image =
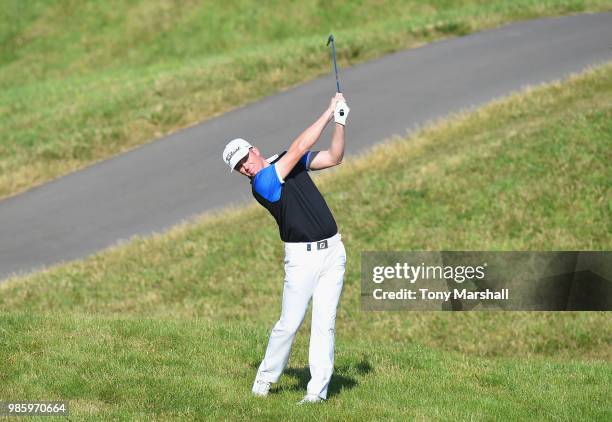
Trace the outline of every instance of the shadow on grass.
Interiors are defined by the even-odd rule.
[[[360,362],[340,365],[336,365],[328,389],[328,399],[340,393],[344,390],[348,390],[355,387],[358,383],[354,376],[362,376],[368,374],[373,369],[366,356],[363,356]],[[272,388],[271,393],[279,393],[287,391],[305,391],[310,379],[310,372],[308,367],[303,367],[299,368],[286,368],[283,375],[297,380],[298,383],[287,386],[280,386],[277,388]],[[255,364],[251,366],[257,368],[259,364]]]

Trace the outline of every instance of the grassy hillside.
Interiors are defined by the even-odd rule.
[[[194,418],[213,420],[358,420],[608,420],[610,416],[609,400],[612,378],[609,361],[527,359],[519,355],[513,358],[486,359],[479,356],[445,352],[405,339],[378,341],[369,338],[375,326],[363,326],[360,337],[338,336],[334,375],[326,404],[302,407],[295,404],[304,394],[308,378],[306,336],[298,336],[290,366],[266,400],[249,395],[252,379],[264,350],[269,327],[241,321],[219,323],[213,320],[178,320],[60,316],[9,315],[1,318],[2,327],[7,328],[0,349],[8,364],[0,368],[1,397],[20,397],[70,400],[72,418],[137,420]],[[484,330],[479,336],[489,337],[490,333]]]
[[[278,316],[282,286],[282,247],[273,221],[263,208],[252,206],[202,218],[198,223],[176,227],[166,234],[133,241],[90,258],[0,284],[0,398],[71,399],[73,415],[103,418],[195,417],[312,420],[312,416],[333,419],[456,419],[603,420],[611,418],[609,399],[612,389],[612,330],[607,313],[479,312],[468,313],[362,312],[359,307],[359,252],[367,249],[446,250],[512,250],[583,249],[609,250],[612,245],[610,145],[612,138],[612,65],[608,65],[567,81],[523,93],[425,129],[407,139],[396,139],[360,158],[348,160],[336,170],[324,172],[316,179],[338,220],[348,254],[346,282],[338,314],[336,370],[325,406],[304,408],[294,405],[304,392],[308,376],[307,362],[308,318],[299,333],[287,371],[268,400],[256,400],[248,392],[269,331]]]
[[[82,1],[64,0],[32,1],[6,0],[0,10],[0,197],[13,194],[101,159],[129,149],[181,127],[189,125],[330,71],[329,51],[323,46],[327,35],[332,29],[338,40],[340,68],[392,51],[414,46],[437,38],[460,35],[514,20],[584,11],[611,10],[610,0],[478,0],[456,1],[442,0],[298,2],[212,1]]]

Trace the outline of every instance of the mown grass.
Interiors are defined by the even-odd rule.
[[[0,370],[3,397],[69,400],[73,417],[80,418],[145,420],[190,418],[217,420],[257,419],[272,420],[311,420],[316,417],[331,420],[413,419],[424,420],[605,420],[609,418],[610,364],[606,362],[503,358],[493,360],[436,350],[406,339],[382,342],[370,340],[369,333],[356,337],[339,336],[329,401],[321,406],[297,406],[309,380],[305,336],[299,337],[294,347],[293,363],[265,400],[249,395],[252,376],[263,353],[267,329],[245,321],[221,322],[210,320],[163,320],[62,316],[12,315],[1,317],[4,330],[0,351],[7,362]]]
[[[10,0],[0,9],[0,197],[10,195],[141,144],[167,133],[210,117],[330,71],[329,51],[323,44],[332,30],[338,39],[338,57],[341,68],[393,51],[415,46],[441,37],[456,36],[515,20],[587,11],[610,10],[611,6],[607,0],[473,0],[458,2],[444,0],[297,2],[262,2],[246,1],[212,2],[132,1],[78,2],[70,0],[27,2]]]
[[[279,313],[282,288],[282,248],[274,222],[266,211],[255,205],[204,218],[150,238],[139,238],[98,255],[0,284],[0,361],[1,396],[71,400],[74,415],[108,418],[188,417],[290,419],[380,419],[607,420],[610,416],[612,330],[607,313],[484,312],[458,313],[360,312],[359,255],[361,250],[552,250],[609,249],[612,244],[610,145],[612,138],[612,65],[608,65],[562,82],[516,95],[473,112],[442,121],[407,138],[394,140],[315,178],[338,221],[348,253],[346,281],[337,320],[336,370],[327,404],[305,409],[296,406],[308,379],[307,358],[308,318],[299,332],[288,370],[267,401],[250,397],[249,388],[269,332]]]

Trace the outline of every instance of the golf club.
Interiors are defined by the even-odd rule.
[[[327,41],[327,47],[331,41],[332,47],[332,54],[335,73],[337,89],[337,92],[340,93],[340,88],[338,76],[338,72],[336,60],[335,42],[333,34],[330,34],[330,35]]]

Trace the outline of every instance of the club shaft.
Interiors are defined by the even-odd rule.
[[[336,79],[337,91],[339,93],[341,92],[340,89],[338,74],[338,71],[336,61],[336,57],[335,44],[333,38],[331,42],[332,43],[332,47],[333,59],[335,74]]]

